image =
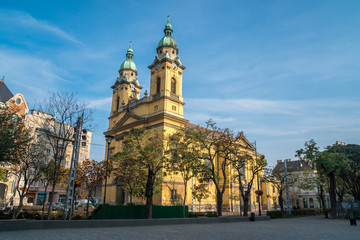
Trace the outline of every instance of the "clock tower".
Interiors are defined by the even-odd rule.
[[[183,106],[184,104],[182,94],[182,75],[185,68],[182,64],[178,55],[178,50],[176,41],[172,36],[173,30],[169,18],[165,26],[163,38],[159,42],[156,50],[157,54],[153,62],[149,67],[151,73],[150,96],[156,99],[166,99],[159,105],[165,105],[161,107],[170,113],[178,115],[179,117],[183,117]]]

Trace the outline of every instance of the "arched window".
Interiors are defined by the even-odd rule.
[[[176,81],[173,77],[171,80],[171,93],[176,94]]]
[[[303,206],[304,208],[308,208],[307,199],[308,198],[303,198]]]
[[[160,78],[157,78],[156,85],[156,93],[159,94],[160,92],[160,85],[161,83]]]
[[[314,203],[313,198],[309,198],[309,206],[310,208],[314,208]]]
[[[116,106],[116,110],[120,109],[119,108],[119,97],[117,97]]]

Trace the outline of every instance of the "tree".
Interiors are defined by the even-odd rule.
[[[179,174],[182,179],[184,187],[183,206],[183,217],[185,217],[185,208],[186,202],[188,181],[193,177],[197,175],[202,165],[201,160],[200,162],[201,153],[200,149],[196,142],[193,141],[192,132],[188,129],[183,129],[169,136],[166,167],[167,171],[175,175]]]
[[[305,142],[304,147],[303,149],[300,149],[296,151],[295,157],[297,157],[302,161],[306,162],[312,169],[317,171],[315,177],[310,178],[306,179],[303,178],[302,184],[302,188],[306,190],[307,189],[313,189],[314,187],[314,183],[319,190],[320,191],[319,196],[321,200],[322,205],[324,214],[327,216],[326,206],[325,199],[325,189],[328,183],[326,175],[325,175],[323,170],[316,165],[317,159],[319,155],[320,152],[316,142],[312,139],[310,140]]]
[[[42,184],[45,188],[44,190],[45,194],[45,197],[43,202],[42,203],[42,213],[41,220],[43,220],[44,216],[45,205],[47,201],[47,190],[49,185],[52,185],[53,178],[54,172],[54,165],[53,160],[52,160],[47,163],[46,162],[42,164],[40,177],[38,179]],[[58,170],[58,175],[57,184],[65,184],[65,182],[67,182],[68,171],[61,166],[63,165],[60,165]]]
[[[264,168],[267,164],[264,156],[262,155],[258,156],[254,156],[248,153],[243,150],[238,146],[234,145],[234,146],[231,150],[231,157],[230,161],[232,166],[235,171],[235,176],[237,179],[239,186],[239,191],[243,200],[244,206],[244,211],[243,216],[248,216],[248,210],[251,192],[254,181],[257,177],[260,172],[264,170]],[[247,173],[247,179],[245,173]],[[241,212],[241,205],[240,210]]]
[[[349,144],[344,146],[340,145],[341,146],[336,146],[335,150],[339,153],[345,155],[346,159],[343,167],[340,171],[337,181],[342,188],[342,192],[348,193],[354,197],[354,200],[360,201],[360,145],[353,144]]]
[[[211,180],[214,184],[216,189],[216,202],[217,212],[219,216],[222,216],[222,211],[223,195],[226,189],[227,179],[229,176],[228,167],[230,163],[232,145],[237,142],[240,136],[235,134],[233,131],[227,128],[223,129],[217,127],[215,122],[209,119],[206,123],[206,128],[204,127],[197,126],[188,130],[190,131],[194,142],[198,146],[201,153],[200,159],[203,161],[201,172],[198,173],[202,175],[202,180],[207,181]]]
[[[12,218],[15,219],[17,218],[23,207],[23,200],[28,194],[31,185],[40,178],[41,174],[41,170],[44,163],[43,161],[45,156],[44,152],[44,148],[41,142],[38,141],[25,145],[22,150],[17,152],[18,164],[13,165],[12,174],[16,176],[21,186],[18,183],[15,188],[19,196],[19,204],[13,214]]]
[[[274,169],[266,169],[265,175],[264,177],[266,180],[267,181],[272,183],[274,187],[278,190],[278,199],[281,211],[281,215],[283,216],[285,215],[284,208],[284,197],[283,199],[284,192],[286,189],[286,180],[285,173],[282,171],[281,171]],[[294,182],[292,176],[291,178],[291,174],[288,174],[288,184],[290,185]]]
[[[16,109],[0,106],[0,164],[4,165],[10,163],[18,163],[17,157],[19,152],[23,151],[24,146],[30,143],[31,139],[29,135],[29,129],[25,128],[24,120],[16,113]]]
[[[132,129],[124,133],[124,139],[122,144],[122,148],[119,154],[123,159],[127,159],[133,164],[138,166],[138,169],[144,169],[146,172],[146,185],[145,189],[146,203],[146,218],[152,218],[152,209],[154,190],[154,186],[159,173],[162,168],[165,161],[164,144],[162,132],[146,130],[142,128],[140,129]]]
[[[316,165],[318,170],[322,172],[328,177],[329,181],[329,185],[330,205],[331,205],[330,214],[332,218],[336,218],[336,178],[345,167],[346,165],[346,156],[342,154],[337,152],[337,148],[334,144],[334,146],[328,146],[325,151],[321,152],[318,156],[316,160]]]
[[[144,197],[146,182],[146,170],[141,167],[137,164],[134,164],[132,160],[135,158],[128,158],[129,152],[121,151],[123,152],[119,152],[113,156],[113,166],[114,168],[112,173],[115,177],[116,181],[121,183],[124,191],[130,195],[130,204],[134,203],[133,202],[133,197],[145,198]]]
[[[39,116],[31,116],[30,121],[33,121],[36,125],[36,131],[38,135],[42,135],[47,144],[50,148],[54,166],[54,170],[52,178],[52,185],[51,194],[49,199],[48,218],[50,220],[51,203],[52,205],[56,185],[58,181],[60,164],[64,161],[67,147],[73,143],[74,127],[80,117],[83,119],[83,123],[87,124],[91,123],[91,113],[83,103],[79,103],[75,94],[66,92],[54,92],[46,99],[43,102],[39,108],[41,112],[40,112]]]
[[[195,184],[194,189],[192,193],[195,198],[199,203],[199,212],[201,212],[201,202],[202,200],[207,198],[210,197],[210,193],[208,189],[208,187],[206,183],[202,183],[198,185],[196,185]]]

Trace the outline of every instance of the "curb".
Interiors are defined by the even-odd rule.
[[[19,231],[28,230],[51,229],[81,228],[94,228],[117,227],[126,227],[147,226],[166,225],[189,224],[203,224],[216,223],[239,222],[246,222],[251,219],[248,217],[221,217],[217,218],[191,218],[181,219],[177,218],[177,219],[172,218],[168,219],[137,219],[105,220],[73,220],[69,221],[61,220],[57,220],[29,221],[27,220],[19,222],[20,221],[0,221],[0,232],[5,231]],[[271,217],[267,216],[263,216],[259,217],[255,217],[255,221],[269,221]]]

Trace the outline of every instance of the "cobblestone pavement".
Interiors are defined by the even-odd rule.
[[[310,217],[284,219],[276,219],[268,221],[227,223],[205,224],[168,225],[164,226],[134,227],[103,228],[81,229],[63,229],[41,230],[35,230],[12,232],[0,232],[0,240],[10,240],[23,239],[30,240],[37,239],[41,240],[46,239],[56,240],[58,239],[65,240],[69,239],[73,240],[80,239],[90,240],[95,239],[104,239],[108,240],[119,239],[194,239],[258,239],[262,238],[274,240],[291,239],[314,239],[318,240],[325,239],[329,239],[360,240],[360,226],[350,226],[349,220],[340,220],[324,219],[323,217],[316,216]]]

